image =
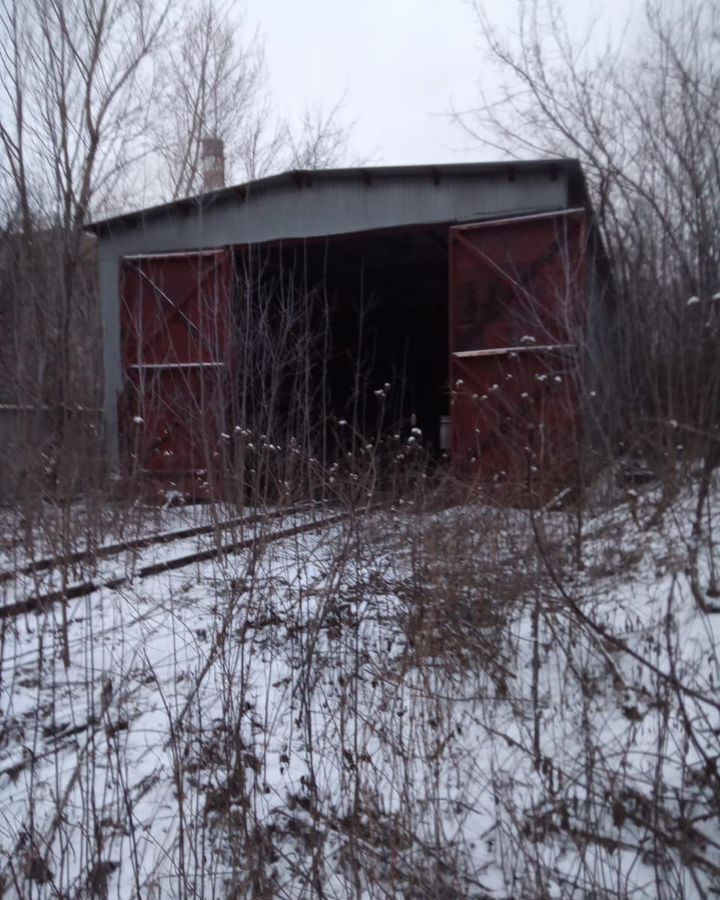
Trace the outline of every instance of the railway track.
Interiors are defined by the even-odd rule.
[[[50,847],[55,839],[66,810],[82,786],[84,767],[101,740],[108,754],[129,738],[140,721],[155,708],[147,700],[161,693],[159,681],[157,691],[144,679],[138,679],[133,690],[132,710],[127,709],[129,702],[127,695],[112,716],[107,708],[94,706],[91,699],[86,710],[76,708],[71,699],[65,698],[59,721],[55,722],[55,700],[52,705],[52,720],[43,730],[36,749],[31,755],[15,753],[0,761],[0,774],[15,781],[23,770],[36,765],[51,766],[62,771],[62,787],[54,814],[44,823],[43,846]],[[38,611],[71,598],[87,595],[106,587],[117,587],[134,579],[142,579],[246,550],[251,551],[305,534],[322,531],[351,517],[353,512],[325,509],[312,520],[281,522],[273,530],[255,529],[253,534],[228,540],[218,544],[143,565],[133,575],[101,578],[69,586],[66,590],[36,595],[0,609],[0,617],[6,619],[27,612]],[[214,671],[230,630],[236,621],[239,599],[235,598],[217,624],[217,632],[209,633],[211,644],[198,658],[202,665],[192,679],[181,707],[173,714],[169,730],[174,734],[180,733],[203,685]],[[141,779],[130,777],[125,789],[138,799],[147,793],[146,783],[154,784],[161,781],[163,769],[172,753],[172,743],[169,738],[151,753],[146,746],[142,756]],[[305,507],[265,516],[244,517],[239,524],[246,525],[271,522],[279,517],[310,513],[312,508]],[[124,632],[134,624],[145,621],[156,610],[151,603],[146,611],[132,620],[115,624],[103,634],[122,628]],[[167,624],[165,616],[157,616],[150,633]],[[160,784],[160,801],[175,784]],[[170,543],[170,537],[165,533],[150,543]],[[362,512],[376,511],[383,504],[373,504]],[[54,679],[48,678],[47,689],[54,690]],[[135,749],[143,744],[143,737],[135,739]],[[188,537],[188,529],[183,529],[179,537]],[[36,656],[39,651],[37,645],[32,651]],[[12,658],[17,665],[18,657],[16,653]],[[117,552],[128,549],[123,544]],[[137,550],[149,545],[144,542]]]
[[[111,557],[123,552],[130,552],[197,536],[201,536],[212,533],[219,529],[224,530],[244,524],[251,524],[264,520],[268,520],[302,510],[304,506],[296,506],[260,516],[246,516],[234,517],[222,522],[188,527],[145,536],[130,540],[119,541],[97,547],[77,551],[61,556],[46,556],[26,564],[13,571],[0,571],[0,583],[11,581],[21,575],[29,575],[58,568],[62,565],[74,565],[84,562]]]
[[[266,534],[237,539],[141,566],[132,574],[113,574],[80,581],[58,589],[32,595],[18,601],[0,606],[0,619],[12,618],[25,613],[39,612],[57,603],[87,596],[104,588],[116,589],[136,579],[140,580],[197,563],[202,563],[264,544],[268,544],[329,526],[345,519],[350,514],[344,512],[333,514],[314,521],[301,523]],[[224,530],[241,525],[256,525],[301,512],[309,507],[294,508],[263,515],[236,518],[216,525],[199,526],[104,546],[97,551],[81,551],[62,559],[48,557],[34,562],[19,570],[19,574],[31,574],[38,571],[49,570],[68,561],[78,562],[95,558],[107,558],[126,552],[215,532],[219,528]]]

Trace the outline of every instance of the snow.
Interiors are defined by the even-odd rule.
[[[250,883],[270,896],[303,898],[316,879],[326,897],[536,897],[539,877],[547,897],[694,897],[718,888],[718,820],[703,756],[717,757],[720,621],[696,608],[686,576],[695,494],[688,489],[649,527],[659,490],[651,486],[628,503],[599,503],[585,518],[578,546],[576,517],[570,512],[499,511],[476,503],[432,511],[412,502],[324,529],[96,593],[67,605],[68,668],[60,607],[4,623],[0,740],[0,866],[7,896],[84,896],[101,873],[110,897],[251,896]],[[646,806],[657,800],[659,815],[693,822],[687,850],[660,846],[646,823]],[[35,861],[33,882],[26,878],[33,845],[53,879],[41,884],[42,865]],[[703,541],[698,563],[703,584],[711,577],[711,558]],[[133,572],[138,558],[107,561],[107,567]],[[180,555],[176,544],[147,552]],[[581,545],[584,565],[573,562]]]

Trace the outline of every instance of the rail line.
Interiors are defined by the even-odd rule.
[[[260,515],[235,517],[221,522],[188,527],[144,536],[130,540],[119,541],[98,547],[75,551],[63,556],[46,556],[26,564],[13,571],[6,570],[0,571],[0,583],[12,580],[21,575],[28,575],[66,565],[76,564],[85,561],[110,557],[123,552],[133,551],[192,537],[210,534],[219,529],[224,530],[243,524],[251,524],[300,511],[308,507],[302,503],[288,508]]]
[[[132,576],[100,579],[69,587],[66,591],[55,591],[29,598],[19,603],[0,608],[0,618],[38,610],[47,605],[76,596],[90,594],[104,587],[117,587],[133,578],[146,578],[196,563],[208,561],[224,555],[269,545],[300,535],[318,531],[351,518],[354,513],[350,510],[344,510],[269,532],[231,541],[144,566]],[[21,770],[31,764],[51,759],[66,751],[76,753],[76,761],[72,767],[59,801],[58,810],[47,827],[43,843],[49,847],[54,839],[64,811],[77,785],[84,761],[98,733],[104,730],[107,741],[131,728],[133,722],[143,714],[143,710],[119,719],[112,719],[89,711],[80,721],[64,724],[54,733],[43,733],[44,750],[30,759],[25,757],[5,759],[0,773],[15,779]],[[182,725],[202,684],[217,661],[218,653],[233,619],[231,609],[226,612],[218,634],[214,638],[208,657],[194,681],[182,707],[172,726],[175,731]],[[253,517],[252,521],[271,521],[281,515],[290,515],[303,511],[295,509],[266,516]],[[382,508],[383,503],[374,503],[363,509],[361,515]],[[128,786],[128,790],[137,791],[145,778]],[[162,766],[162,761],[154,766],[151,775],[154,779]],[[248,525],[252,518],[246,517],[241,521]],[[146,618],[144,613],[136,621]]]
[[[323,528],[346,519],[351,514],[342,511],[312,522],[306,522],[260,536],[254,535],[248,538],[236,539],[217,546],[204,548],[181,556],[151,563],[140,568],[132,575],[116,575],[83,581],[55,590],[33,595],[17,602],[0,606],[0,619],[10,618],[26,613],[41,611],[57,603],[90,595],[104,588],[116,589],[136,579],[142,579],[210,560],[260,545],[264,545]],[[138,549],[204,533],[211,533],[219,527],[229,527],[233,524],[251,525],[266,522],[302,511],[294,508],[260,516],[244,517],[218,525],[206,526],[167,533],[120,544],[106,545],[103,556],[112,556],[126,550]]]
[[[340,512],[318,520],[293,526],[268,534],[230,542],[222,546],[189,554],[146,567],[138,572],[136,577],[146,577],[166,571],[177,569],[218,556],[280,541],[294,536],[319,530],[348,518],[350,512]],[[67,592],[60,598],[56,596],[62,592],[54,592],[50,594],[33,597],[11,607],[0,607],[0,618],[37,610],[61,599],[68,599]],[[57,735],[43,735],[47,739],[66,739],[86,731],[93,734],[108,724],[100,718],[89,714],[83,722],[60,731]],[[120,628],[128,628],[148,618],[148,611],[130,620],[110,627],[97,634],[96,638],[113,632]],[[14,773],[28,764],[27,758],[21,761],[4,759],[0,775]],[[207,664],[193,686],[193,696],[215,659],[217,645],[216,641]],[[32,761],[36,762],[54,755],[64,748],[61,741],[51,748],[34,756]],[[123,581],[131,581],[127,579],[107,579],[94,585],[93,590],[99,590],[103,587],[119,585]],[[223,623],[222,630],[226,630],[229,623],[229,618]],[[258,517],[269,521],[278,516],[274,516]],[[33,650],[21,656],[35,655],[37,651]],[[85,593],[93,593],[88,582]],[[127,725],[115,725],[115,730],[120,730]],[[370,509],[375,510],[381,504],[374,504]],[[185,708],[180,719],[187,713]],[[78,591],[73,596],[82,596]]]

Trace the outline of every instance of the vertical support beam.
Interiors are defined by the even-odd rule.
[[[99,294],[102,329],[103,359],[103,403],[105,436],[108,458],[108,469],[111,474],[119,472],[119,445],[117,407],[123,381],[121,358],[119,258],[111,246],[103,247],[101,241],[99,260]]]

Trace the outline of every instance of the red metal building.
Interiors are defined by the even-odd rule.
[[[323,328],[338,354],[324,363],[330,387],[318,428],[341,419],[359,362],[352,350],[361,330],[374,351],[363,358],[363,397],[354,389],[354,411],[373,409],[370,398],[384,383],[402,381],[404,402],[396,410],[401,421],[421,423],[424,440],[440,454],[449,418],[451,458],[458,467],[494,482],[562,484],[571,477],[587,415],[578,395],[579,351],[600,347],[608,319],[598,278],[591,216],[580,166],[573,159],[523,163],[296,172],[96,223],[91,229],[99,236],[101,296],[105,333],[105,407],[110,455],[117,466],[130,459],[146,473],[177,480],[207,469],[208,459],[222,459],[230,430],[244,428],[244,393],[252,392],[253,373],[238,366],[234,344],[241,329],[238,313],[251,295],[257,307],[273,306],[260,285],[273,279],[281,293],[291,289],[285,272],[293,272],[293,285],[325,285]],[[361,425],[372,430],[372,413],[362,413]],[[359,312],[366,296],[372,298],[368,313]],[[235,387],[235,401],[228,401],[228,385]]]

